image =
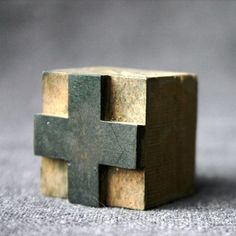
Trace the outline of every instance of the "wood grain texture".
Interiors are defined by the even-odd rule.
[[[68,115],[68,74],[55,74],[47,72],[43,74],[43,85],[42,83],[43,91],[43,113],[46,114],[67,117]],[[41,190],[44,195],[49,196],[56,197],[67,198],[68,194],[68,179],[67,162],[60,160],[53,160],[43,156],[41,164]]]
[[[64,73],[65,74],[50,73],[45,72],[43,75],[43,113],[46,114],[54,115],[59,116],[68,117],[68,75]]]
[[[147,80],[147,85],[148,89],[147,98],[146,128],[145,145],[145,196],[146,208],[151,208],[163,203],[191,194],[194,189],[195,163],[195,150],[196,110],[197,106],[196,101],[197,89],[196,78],[192,75],[187,76],[163,78],[152,78]]]
[[[44,195],[49,196],[63,198],[67,198],[68,196],[68,171],[67,164],[65,161],[61,160],[55,160],[45,157],[42,158],[41,167],[41,190]]]
[[[104,101],[105,113],[103,119],[105,120],[127,122],[144,125],[146,116],[145,112],[146,100],[146,80],[139,80],[132,78],[126,78],[114,76],[116,77],[109,77],[111,78],[107,81],[107,85],[104,91]]]
[[[145,172],[142,170],[128,170],[119,168],[111,167],[105,167],[103,166],[100,170],[100,175],[101,175],[100,179],[101,183],[100,196],[101,205],[110,206],[123,207],[133,209],[145,210],[145,201],[144,203],[145,195]]]
[[[139,124],[146,125],[143,157],[145,170],[127,170],[110,167],[101,166],[100,189],[100,197],[101,205],[105,205],[123,207],[135,209],[145,209],[155,207],[161,204],[189,194],[194,190],[195,149],[196,112],[197,102],[197,83],[195,75],[186,73],[162,72],[115,68],[94,67],[90,68],[57,70],[45,73],[43,77],[43,113],[59,116],[68,116],[68,74],[93,74],[107,75],[111,78],[107,84],[104,96],[104,114],[102,119],[107,120],[129,122]],[[66,178],[67,174],[67,166],[66,162],[55,160],[49,160],[45,156],[42,161],[41,172],[41,187],[42,191],[45,195],[57,197],[66,197],[68,190]]]

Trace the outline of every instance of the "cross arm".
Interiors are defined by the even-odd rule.
[[[140,167],[141,159],[141,144],[144,137],[144,126],[141,125],[131,124],[125,122],[121,122],[101,121],[106,131],[105,131],[107,138],[102,140],[108,140],[104,145],[103,157],[102,164],[123,168],[130,169],[136,169]]]
[[[41,115],[36,115],[34,118],[34,150],[36,155],[46,156],[51,158],[67,160],[68,151],[67,148],[66,135],[67,129],[68,119],[64,118],[51,116]]]

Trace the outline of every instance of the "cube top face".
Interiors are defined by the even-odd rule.
[[[158,72],[117,68],[111,68],[96,67],[90,68],[56,70],[44,73],[43,78],[43,114],[65,118],[69,118],[69,79],[71,75],[84,75],[101,76],[105,78],[106,82],[103,91],[103,97],[102,120],[112,122],[122,122],[145,126],[145,136],[142,142],[142,164],[143,168],[136,170],[128,170],[112,167],[108,167],[100,171],[100,202],[106,205],[124,207],[138,209],[146,209],[188,194],[192,191],[194,175],[194,156],[196,109],[196,78],[194,74],[166,72]],[[42,161],[42,191],[47,195],[61,197],[67,197],[68,193],[68,184],[66,180],[68,177],[68,168],[60,162],[56,164],[57,160],[53,159],[50,161]],[[53,177],[49,178],[48,170],[53,170],[54,175],[54,179],[60,179],[61,183],[59,187],[58,181],[53,183]],[[179,159],[179,165],[173,165],[178,159]],[[58,185],[58,189],[55,189],[55,185]],[[177,155],[176,150],[180,153]],[[174,177],[176,181],[172,180]],[[184,180],[186,177],[188,181]]]
[[[104,75],[110,76],[114,78],[117,77],[122,78],[137,79],[141,79],[145,80],[149,78],[171,77],[188,76],[196,77],[196,75],[192,73],[180,72],[159,71],[135,69],[126,68],[114,67],[85,67],[81,68],[76,68],[58,69],[49,71],[49,72],[54,73],[75,74],[86,75],[90,74],[99,75]]]
[[[161,80],[162,83],[171,78],[171,81],[181,81],[183,87],[191,93],[193,93],[196,89],[196,75],[184,72],[179,72],[157,71],[133,69],[114,67],[85,67],[83,68],[77,68],[59,69],[45,72],[43,77],[47,79],[48,75],[51,77],[49,82],[45,81],[44,86],[52,87],[50,88],[44,89],[44,98],[43,104],[44,108],[44,113],[52,113],[54,109],[57,115],[67,116],[68,106],[67,108],[68,101],[66,102],[68,95],[65,88],[60,96],[60,101],[56,102],[52,101],[53,98],[58,99],[56,94],[62,87],[70,75],[92,75],[107,76],[111,79],[106,81],[106,88],[103,89],[104,93],[103,119],[113,121],[117,121],[133,123],[144,125],[146,124],[146,120],[147,88],[147,80],[151,79],[157,80]],[[52,103],[56,106],[53,110],[50,105]],[[45,93],[52,93],[52,95],[46,94]],[[53,95],[53,87],[55,91]],[[56,107],[58,106],[64,106],[62,107]]]

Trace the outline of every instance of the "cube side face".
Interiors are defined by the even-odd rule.
[[[148,79],[147,86],[147,101],[145,149],[145,196],[146,208],[152,208],[169,201],[191,194],[194,189],[195,163],[195,144],[197,101],[197,81],[195,77],[191,75],[183,75],[185,76],[152,79]]]
[[[106,87],[104,104],[105,110],[104,119],[108,120],[129,122],[141,124],[145,124],[146,98],[146,81],[144,80],[121,78],[115,77],[117,78],[111,78]],[[105,205],[137,209],[144,209],[144,170],[126,170],[113,167],[107,167],[101,166],[100,171],[100,202]],[[43,113],[50,115],[68,117],[68,96],[69,98],[68,82],[69,75],[66,73],[54,73],[45,73],[43,77]],[[41,190],[44,195],[48,196],[66,198],[68,195],[68,170],[66,161],[60,160],[50,159],[50,157],[43,157],[41,164]],[[134,112],[135,116],[132,116],[132,112]],[[133,191],[135,188],[135,195]]]

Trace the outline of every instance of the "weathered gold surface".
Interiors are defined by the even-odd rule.
[[[145,193],[144,189],[145,187],[144,183],[145,179],[144,171],[140,170],[131,170],[121,169],[113,167],[108,167],[104,172],[102,168],[102,176],[103,174],[102,183],[102,190],[104,191],[101,195],[105,194],[105,196],[100,196],[105,198],[104,204],[108,206],[124,207],[134,209],[138,209],[143,210],[145,207],[144,196],[145,198]]]
[[[43,74],[43,113],[53,115],[59,116],[63,116],[67,117],[68,115],[68,75],[64,74],[50,73],[48,73],[47,72]]]
[[[47,73],[43,73],[43,113],[54,115],[68,117],[68,76],[66,75]],[[41,164],[41,190],[43,194],[48,196],[66,198],[68,194],[67,167],[67,163],[61,160],[53,160],[43,156]]]
[[[43,159],[42,157],[41,172],[41,190],[44,195],[48,196],[64,198],[67,198],[68,194],[68,177],[67,173],[68,173],[67,169],[67,165],[64,161],[60,160],[53,160],[49,158],[45,157]]]
[[[131,78],[116,77],[112,77],[107,86],[106,91],[105,108],[106,106],[105,115],[105,120],[108,120],[126,122],[140,124],[145,125],[145,117],[146,95],[146,80],[139,80]]]

